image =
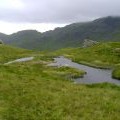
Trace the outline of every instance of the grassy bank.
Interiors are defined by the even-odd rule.
[[[34,55],[35,53],[35,52],[28,50],[17,48],[5,45],[2,45],[1,43],[0,48],[0,64],[2,64],[9,61],[14,60],[18,58],[20,58]],[[38,53],[37,51],[36,53]]]
[[[120,98],[119,92],[120,88],[116,86],[108,84],[96,85],[96,87],[91,85],[76,85],[69,81],[66,77],[67,74],[68,76],[68,69],[66,73],[65,71],[67,70],[62,70],[64,72],[65,77],[63,77],[63,72],[61,77],[61,70],[62,68],[51,68],[47,67],[42,64],[40,64],[33,62],[26,62],[28,63],[17,64],[4,66],[0,66],[0,119],[5,120],[40,120],[38,119],[45,120],[45,119],[52,120],[75,120],[84,119],[86,120],[90,118],[90,119],[95,120],[111,120],[115,119],[118,120],[120,119],[119,114],[119,110],[120,106],[119,102]]]
[[[48,56],[40,53],[35,53],[35,54],[35,59],[31,61],[27,62],[10,64],[11,65],[0,65],[0,120],[90,120],[88,119],[95,120],[120,120],[119,112],[120,113],[119,107],[120,109],[120,87],[115,85],[105,83],[103,84],[90,85],[74,84],[69,79],[83,75],[84,73],[83,71],[79,71],[75,69],[67,67],[63,67],[59,68],[55,67],[50,67],[45,64],[49,63],[52,59],[52,55],[49,54]],[[34,55],[34,52],[24,51],[23,54],[15,51],[18,49],[14,49],[10,55],[4,54],[4,58],[1,57],[1,62],[8,61],[14,58],[19,58],[23,55],[31,56]],[[7,53],[9,46],[8,49],[4,49],[4,52]]]
[[[120,79],[120,66],[118,67],[117,67],[113,70],[112,77],[116,79]]]

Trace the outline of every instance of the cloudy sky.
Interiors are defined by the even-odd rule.
[[[107,16],[120,16],[120,0],[0,0],[0,32],[2,32],[8,34],[21,30],[30,29],[35,29],[42,32],[52,29],[54,29],[56,27],[61,27],[71,23],[76,22],[87,21],[92,20],[96,18]]]

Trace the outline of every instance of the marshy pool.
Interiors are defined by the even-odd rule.
[[[92,84],[97,83],[101,83],[105,82],[112,83],[119,85],[120,85],[120,80],[113,79],[111,76],[112,76],[112,70],[104,69],[100,69],[91,67],[84,65],[83,65],[73,62],[70,60],[61,56],[62,57],[54,58],[54,63],[48,64],[51,66],[68,66],[82,70],[86,71],[88,73],[82,78],[78,78],[74,80],[76,84],[77,83]]]

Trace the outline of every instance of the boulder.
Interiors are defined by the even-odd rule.
[[[90,47],[95,45],[99,43],[99,42],[88,39],[85,39],[83,43],[83,47]]]
[[[0,40],[0,44],[3,44],[3,42],[4,41]]]

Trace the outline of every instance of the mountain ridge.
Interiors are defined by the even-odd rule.
[[[56,28],[56,29],[41,33],[35,30],[28,30],[20,31],[16,33],[9,35],[0,34],[0,39],[2,39],[4,43],[19,47],[28,49],[43,50],[54,50],[67,47],[77,47],[81,46],[84,40],[84,39],[88,38],[96,41],[100,41],[104,42],[111,41],[119,41],[120,39],[120,17],[115,17],[107,16],[109,17],[100,18],[92,21],[86,22],[80,22],[71,24],[61,28]]]

